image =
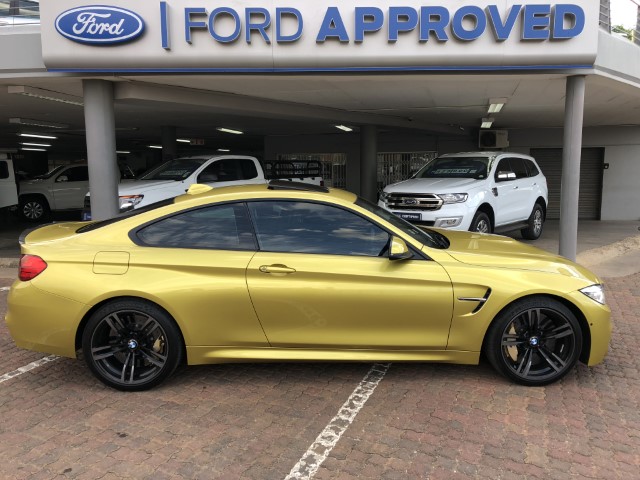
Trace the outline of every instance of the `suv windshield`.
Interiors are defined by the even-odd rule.
[[[490,167],[490,158],[486,157],[441,157],[434,160],[416,173],[414,178],[467,178],[480,180],[486,178]]]
[[[151,170],[140,177],[140,180],[184,180],[190,176],[209,159],[203,158],[182,158],[168,161]]]

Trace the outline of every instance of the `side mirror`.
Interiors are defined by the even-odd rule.
[[[67,182],[68,180],[68,176],[64,175],[60,175],[56,180],[56,182]]]
[[[514,172],[506,171],[499,171],[497,174],[497,181],[503,181],[514,180],[516,179],[516,175]]]
[[[389,256],[389,260],[404,260],[409,259],[413,257],[413,255],[409,249],[405,241],[398,237],[392,236],[390,242]]]

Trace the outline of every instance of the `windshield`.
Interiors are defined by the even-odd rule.
[[[487,174],[490,168],[490,158],[486,157],[441,157],[434,160],[417,172],[414,178],[457,178],[482,179],[487,178]]]
[[[54,168],[48,172],[44,174],[33,177],[35,179],[46,179],[50,178],[59,172],[66,166],[62,165],[61,165]]]
[[[432,230],[419,228],[406,221],[386,210],[361,198],[357,198],[355,204],[382,218],[396,227],[400,229],[405,233],[421,243],[429,247],[439,249],[447,249],[450,244],[449,240],[443,235]]]
[[[180,159],[171,160],[162,164],[157,167],[152,169],[139,178],[142,180],[174,180],[178,181],[186,179],[190,176],[209,159],[201,158],[184,158]]]

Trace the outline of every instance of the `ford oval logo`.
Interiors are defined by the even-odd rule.
[[[124,8],[104,6],[85,6],[68,10],[58,16],[55,23],[57,31],[66,38],[76,42],[94,45],[109,45],[131,41],[143,33],[145,26],[144,20],[137,14]]]

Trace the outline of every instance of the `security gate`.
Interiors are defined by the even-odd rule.
[[[378,194],[380,194],[385,186],[394,183],[410,178],[415,173],[423,166],[427,164],[437,156],[437,152],[387,152],[378,154],[377,169],[377,180]]]
[[[302,154],[279,154],[276,156],[278,161],[283,161],[295,163],[297,161],[314,161],[319,162],[322,166],[322,176],[326,187],[346,189],[346,154],[342,153],[308,154]]]

